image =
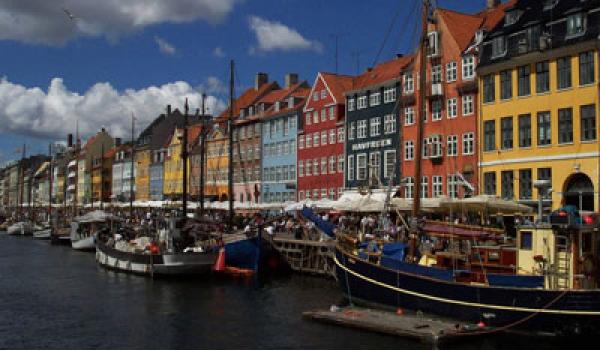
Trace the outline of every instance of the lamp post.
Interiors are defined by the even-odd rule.
[[[533,186],[538,189],[538,217],[536,222],[539,224],[543,223],[543,200],[546,195],[551,193],[551,180],[535,180]]]

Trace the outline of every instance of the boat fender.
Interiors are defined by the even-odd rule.
[[[403,309],[399,308],[396,310],[396,315],[401,316],[405,313],[404,312]]]
[[[222,246],[219,250],[218,256],[213,267],[213,270],[219,272],[221,272],[225,270],[225,248],[223,247]]]
[[[160,254],[160,250],[158,246],[154,243],[153,243],[149,245],[149,250],[152,255],[156,255]]]
[[[478,328],[485,328],[486,326],[486,324],[482,321],[480,321],[477,325]]]

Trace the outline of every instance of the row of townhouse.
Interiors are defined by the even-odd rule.
[[[598,192],[600,148],[597,135],[598,81],[598,37],[600,33],[600,0],[513,0],[506,2],[488,0],[486,9],[472,15],[436,7],[429,18],[426,49],[385,61],[356,76],[319,72],[311,85],[294,74],[286,75],[281,85],[263,73],[257,73],[255,83],[234,100],[234,105],[215,118],[197,114],[188,117],[188,164],[183,164],[181,154],[185,116],[170,107],[142,132],[135,143],[133,163],[131,147],[117,144],[104,131],[93,137],[78,152],[77,162],[67,158],[55,168],[53,190],[66,201],[127,200],[133,185],[136,200],[181,200],[183,168],[187,166],[190,198],[198,200],[203,177],[205,200],[228,200],[231,177],[233,200],[243,203],[267,203],[326,198],[335,200],[348,190],[362,191],[392,187],[398,196],[412,197],[417,185],[423,197],[462,197],[488,193],[536,206],[538,195],[534,180],[549,180],[552,188],[541,192],[549,208],[571,203],[583,209],[598,210]],[[3,202],[9,204],[14,168],[4,168]],[[420,159],[421,177],[416,179],[416,159]],[[418,137],[417,122],[422,121],[422,138]],[[229,128],[233,128],[233,148],[229,142]],[[419,76],[424,61],[426,76]],[[229,174],[230,161],[234,174]]]

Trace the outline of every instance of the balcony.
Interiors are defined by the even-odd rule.
[[[442,84],[438,82],[439,83],[432,83],[431,88],[431,96],[434,97],[439,97],[443,96],[443,93]]]
[[[473,94],[478,92],[478,87],[476,78],[472,80],[468,80],[466,81],[464,80],[459,83],[457,87],[457,90],[461,96],[464,95]]]

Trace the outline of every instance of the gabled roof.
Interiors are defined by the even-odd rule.
[[[324,82],[330,93],[333,97],[337,103],[345,103],[344,93],[352,88],[353,83],[355,78],[351,76],[341,75],[325,72],[318,73],[322,78]]]
[[[483,28],[487,31],[492,30],[503,18],[506,11],[514,6],[519,0],[510,0],[501,4],[493,9],[487,10],[487,9],[477,14],[484,19]]]
[[[274,105],[271,106],[258,117],[262,118],[268,118],[277,115],[286,113],[304,106],[306,97],[308,96],[311,90],[308,86],[306,81],[292,85],[288,88],[278,90],[271,93],[273,96],[268,97],[270,98],[277,97],[272,101],[275,102],[279,101],[285,103],[280,103],[279,110],[276,110]],[[301,100],[292,107],[294,108],[288,108],[286,101],[290,96],[292,96]]]
[[[414,55],[410,55],[404,56],[379,64],[371,69],[369,69],[361,75],[354,79],[354,83],[351,90],[358,90],[384,83],[391,80],[399,78],[401,73],[414,59]]]
[[[481,16],[465,14],[450,10],[441,8],[436,10],[437,13],[447,26],[449,33],[448,33],[454,40],[458,46],[461,52],[465,51],[469,46],[478,30],[482,27],[484,20]],[[489,12],[495,11],[493,10]]]
[[[238,98],[234,102],[234,109],[233,113],[234,119],[239,117],[240,113],[240,110],[256,103],[259,99],[263,98],[266,94],[273,90],[278,88],[280,86],[274,81],[262,85],[257,91],[254,86],[248,89]],[[217,117],[216,122],[222,122],[228,119],[230,111],[230,107],[228,107]]]

